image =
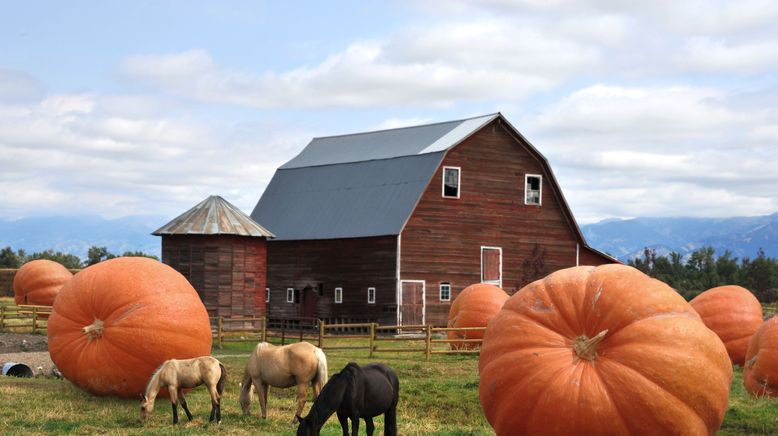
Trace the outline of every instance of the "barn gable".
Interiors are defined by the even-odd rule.
[[[432,176],[448,150],[500,115],[494,114],[468,119],[420,126],[314,139],[302,152],[277,170],[251,215],[254,220],[264,224],[281,240],[330,239],[398,235]]]

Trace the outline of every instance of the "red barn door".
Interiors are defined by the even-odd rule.
[[[425,285],[425,281],[404,281],[401,282],[401,325],[419,325],[424,324],[425,319],[425,305],[424,301]]]

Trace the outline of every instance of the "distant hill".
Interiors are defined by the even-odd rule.
[[[127,251],[140,251],[160,257],[161,242],[159,237],[154,236],[150,233],[168,222],[169,217],[153,215],[138,215],[108,220],[97,216],[63,217],[50,216],[46,217],[30,217],[12,221],[0,219],[0,248],[9,246],[16,250],[23,249],[29,254],[50,249],[79,256],[83,260],[87,259],[87,251],[91,246],[106,247],[109,252],[119,255]]]
[[[631,259],[642,254],[644,247],[654,248],[661,256],[673,251],[686,255],[704,246],[712,246],[718,256],[728,249],[737,257],[755,257],[758,249],[762,248],[768,257],[778,257],[778,212],[768,216],[724,218],[720,219],[708,218],[638,218],[626,220],[607,220],[593,224],[580,226],[589,245],[623,260]]]

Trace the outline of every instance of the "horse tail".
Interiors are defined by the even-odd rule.
[[[320,348],[316,347],[314,351],[318,361],[317,374],[316,378],[321,388],[327,383],[328,379],[328,369],[326,356]]]
[[[216,386],[217,391],[220,397],[222,395],[227,378],[227,372],[225,366],[221,363],[219,363],[220,371],[221,369],[221,374]]]

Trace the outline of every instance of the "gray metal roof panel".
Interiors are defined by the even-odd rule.
[[[285,169],[382,159],[444,151],[460,142],[485,124],[499,116],[499,113],[485,116],[439,123],[346,135],[315,138],[295,157],[279,168]]]
[[[254,220],[264,223],[276,236],[277,240],[325,239],[395,235],[400,232],[443,157],[444,152],[394,158],[300,168],[281,168],[276,172],[251,215]]]
[[[236,207],[219,196],[210,196],[192,208],[152,233],[157,236],[168,235],[233,235],[259,237],[274,238],[274,235]]]

